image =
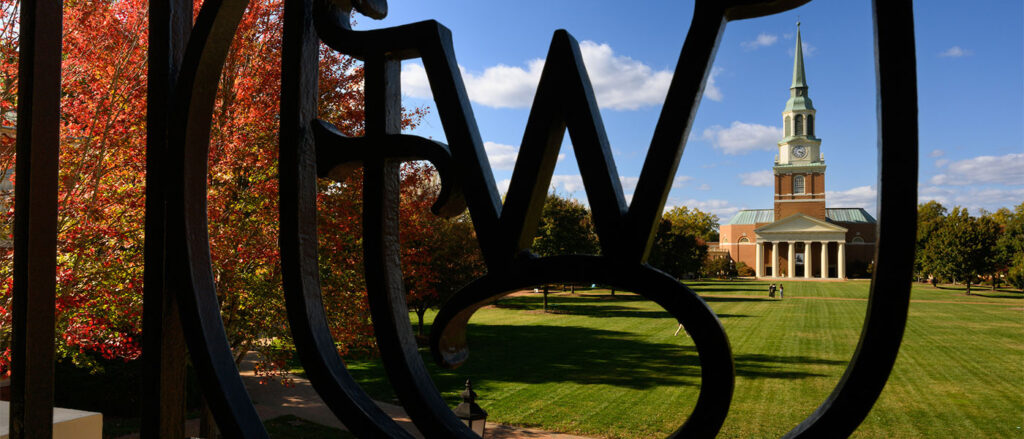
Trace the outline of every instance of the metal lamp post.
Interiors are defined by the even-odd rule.
[[[480,407],[475,401],[477,395],[472,389],[471,381],[467,379],[464,390],[460,395],[464,401],[454,409],[454,414],[475,433],[483,437],[487,415],[487,412]]]

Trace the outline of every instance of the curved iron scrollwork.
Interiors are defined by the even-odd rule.
[[[364,250],[371,311],[386,371],[415,426],[428,438],[473,438],[440,397],[417,351],[406,308],[397,241],[398,167],[403,160],[429,160],[440,172],[443,189],[434,211],[449,216],[469,208],[489,273],[458,292],[437,314],[430,346],[437,362],[452,368],[467,360],[466,323],[475,310],[512,290],[549,282],[598,282],[634,291],[658,303],[685,325],[698,347],[703,382],[693,413],[671,437],[714,437],[726,418],[734,385],[734,365],[726,334],[714,313],[693,291],[644,263],[726,22],[784,12],[810,0],[699,0],[632,202],[626,205],[595,98],[576,41],[565,31],[555,32],[505,203],[501,203],[455,58],[450,31],[434,20],[360,33],[349,28],[351,9],[376,19],[387,13],[387,0],[289,0],[285,1],[280,142],[281,252],[286,303],[297,352],[316,390],[339,419],[359,437],[413,437],[380,410],[349,373],[334,348],[322,305],[317,266],[316,180],[359,164],[364,168]],[[184,362],[172,358],[186,343],[206,399],[222,432],[228,437],[263,438],[268,436],[238,375],[222,325],[211,271],[206,214],[206,183],[210,122],[218,76],[247,0],[207,0],[191,28],[191,0],[151,1],[151,59],[147,174],[146,317],[147,392],[160,397],[144,413],[143,437],[180,436],[181,403]],[[912,1],[874,1],[880,164],[876,264],[866,318],[857,350],[839,384],[817,410],[784,437],[847,437],[863,421],[884,387],[897,355],[907,317],[916,229],[917,107]],[[24,0],[19,93],[18,158],[16,193],[11,425],[14,438],[49,436],[53,399],[52,390],[53,336],[53,270],[60,43],[60,9],[54,1]],[[537,258],[528,251],[565,130],[572,137],[604,255]],[[365,61],[366,136],[348,139],[316,116],[319,42]],[[422,58],[450,146],[400,133],[400,60]]]
[[[323,0],[289,1],[286,17],[281,141],[282,255],[291,323],[302,362],[316,365],[310,379],[337,415],[360,435],[406,436],[374,407],[334,354],[320,305],[316,265],[315,178],[360,163],[364,168],[364,251],[371,309],[386,370],[412,420],[427,437],[472,437],[439,397],[416,351],[404,298],[397,241],[398,162],[426,158],[437,166],[445,187],[434,211],[451,214],[468,205],[489,273],[457,293],[438,313],[430,336],[435,361],[453,368],[467,359],[466,324],[474,311],[513,290],[554,281],[598,282],[632,290],[660,304],[688,328],[697,345],[702,367],[702,387],[694,412],[671,437],[713,437],[725,421],[733,389],[734,367],[726,335],[711,309],[690,289],[644,263],[720,37],[728,21],[772,14],[795,7],[807,1],[699,2],[632,202],[626,205],[594,95],[576,42],[566,31],[555,32],[505,202],[500,202],[455,59],[450,32],[434,20],[360,33],[349,28],[350,9],[366,10],[367,5]],[[861,344],[840,384],[820,408],[786,437],[848,436],[867,414],[884,385],[895,358],[906,317],[913,246],[900,232],[914,229],[914,193],[900,190],[899,184],[917,176],[904,165],[916,163],[916,99],[914,67],[898,57],[914,52],[910,2],[875,4],[876,37],[878,42],[881,142],[879,264],[890,267],[876,272]],[[528,252],[565,130],[571,134],[604,256],[570,255],[539,259]],[[366,61],[366,136],[348,140],[316,117],[316,48],[319,40],[338,51]],[[450,147],[399,133],[399,61],[412,58],[422,59]],[[378,2],[370,16],[380,16],[387,7]]]

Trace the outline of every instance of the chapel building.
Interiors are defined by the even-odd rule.
[[[800,31],[798,22],[793,77],[789,98],[783,111],[784,136],[779,142],[773,169],[774,187],[774,209],[743,209],[720,228],[720,249],[728,252],[731,259],[752,266],[758,278],[846,279],[849,272],[856,276],[864,276],[874,255],[875,245],[876,220],[862,208],[826,208],[825,176],[826,166],[820,140],[815,133],[816,112],[809,97],[805,74]]]

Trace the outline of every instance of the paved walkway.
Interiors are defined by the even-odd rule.
[[[294,376],[294,387],[287,387],[274,383],[259,385],[259,378],[254,375],[253,368],[256,354],[250,354],[243,362],[241,375],[253,399],[256,409],[262,419],[267,420],[288,414],[319,424],[345,430],[344,426],[324,404],[308,380]],[[588,439],[584,437],[509,426],[505,425],[488,423],[486,435],[487,439],[509,439],[518,438],[541,439]],[[404,428],[418,438],[423,438],[412,423],[408,416],[400,406],[379,402],[378,405]]]
[[[308,380],[300,377],[294,377],[294,387],[286,387],[276,383],[260,384],[252,369],[256,359],[256,353],[250,353],[243,362],[241,369],[241,376],[252,398],[258,414],[264,421],[287,415],[292,415],[325,426],[346,430],[344,426],[324,404]],[[485,435],[486,439],[590,439],[585,437],[498,424],[488,423]],[[425,438],[416,428],[402,407],[377,401],[377,404],[400,425],[417,438]],[[199,436],[199,421],[194,419],[186,423],[186,435],[191,436]],[[140,436],[136,433],[121,437],[117,439],[136,439]]]

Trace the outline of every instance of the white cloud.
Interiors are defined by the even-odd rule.
[[[639,177],[633,177],[619,176],[622,186],[623,192],[630,193],[634,191],[638,183]]]
[[[721,73],[723,69],[717,67],[713,67],[706,82],[703,95],[714,101],[719,102],[723,100],[723,95],[721,91],[717,86],[715,80],[717,75]]]
[[[518,153],[517,147],[488,141],[484,143],[485,151],[492,168],[502,170],[513,170]]]
[[[682,175],[680,176],[675,177],[672,188],[680,188],[686,183],[695,179],[691,176]]]
[[[692,208],[696,208],[702,211],[717,215],[719,218],[720,222],[727,220],[742,208],[733,206],[726,200],[717,199],[705,200],[688,199],[686,200],[671,200],[666,205],[664,210],[666,211],[678,206],[684,206]]]
[[[573,193],[584,189],[583,181],[581,175],[553,175],[551,181],[550,188],[556,191],[563,191],[567,193]]]
[[[496,143],[497,142],[485,141],[484,147],[489,161],[493,169],[502,170],[513,170],[518,156],[518,148],[514,146]],[[561,161],[566,158],[566,154],[558,154],[557,160]]]
[[[509,188],[511,181],[511,179],[504,179],[497,183],[497,185],[498,189],[501,194],[506,194]]]
[[[741,46],[749,50],[754,50],[761,47],[767,47],[772,45],[777,42],[779,36],[772,34],[760,33],[755,39],[751,41],[741,42]]]
[[[401,81],[401,85],[402,93],[408,96],[426,99],[432,99],[432,92],[430,88],[428,78],[424,68],[420,63],[407,62],[402,64]]]
[[[773,182],[773,172],[770,170],[763,170],[754,172],[740,174],[738,175],[742,184],[747,186],[762,187],[772,186]]]
[[[957,58],[973,54],[971,50],[964,49],[957,45],[954,45],[945,51],[940,53],[940,57],[950,57]]]
[[[711,186],[705,183],[706,184],[701,184],[697,189],[702,191],[706,191],[711,189]]]
[[[863,208],[874,215],[877,204],[877,189],[873,186],[860,186],[842,191],[826,191],[826,198],[829,206],[841,208],[858,207]]]
[[[956,206],[963,206],[976,213],[983,208],[990,211],[994,211],[1001,207],[1011,207],[1024,199],[1024,188],[955,188],[923,185],[919,187],[918,196],[919,203],[924,203],[933,199],[949,208]]]
[[[670,70],[655,70],[643,63],[626,56],[616,55],[609,45],[584,40],[579,46],[599,104],[603,108],[622,110],[631,110],[663,103],[672,75]],[[469,98],[475,103],[496,108],[525,108],[530,106],[544,65],[544,59],[537,58],[527,62],[525,67],[500,65],[485,68],[482,72],[470,72],[460,67]],[[430,99],[431,95],[425,71],[421,64],[407,63],[402,68],[402,90],[407,96]]]
[[[936,185],[1000,184],[1009,185],[1019,185],[1024,184],[1024,153],[1015,154],[1011,153],[1003,156],[980,156],[968,159],[954,161],[948,164],[945,173],[935,175],[930,179],[930,183]]]
[[[814,55],[817,51],[817,47],[805,41],[802,41],[803,55],[806,57],[810,57]],[[792,48],[787,51],[790,58],[791,58],[795,55],[795,51]]]
[[[951,161],[947,159],[939,159],[934,162],[935,167],[941,168],[942,167],[946,165]]]
[[[936,158],[941,157],[946,153],[942,150],[940,149],[934,149],[930,152],[929,156],[933,158]]]
[[[746,123],[734,121],[728,129],[718,125],[711,126],[703,131],[702,139],[710,141],[714,147],[723,150],[724,154],[735,155],[743,154],[756,150],[771,150],[776,148],[778,140],[782,137],[782,129],[777,127]]]

